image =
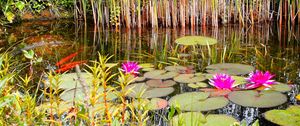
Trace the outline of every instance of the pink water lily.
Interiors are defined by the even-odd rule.
[[[141,67],[139,66],[137,62],[128,61],[124,63],[122,63],[121,69],[124,73],[125,71],[125,74],[131,74],[136,76],[136,75],[140,73],[138,72]]]
[[[276,75],[271,74],[269,71],[266,71],[264,74],[262,71],[256,70],[257,71],[253,72],[250,73],[248,78],[245,79],[250,83],[248,84],[246,84],[246,88],[250,89],[257,88],[263,86],[267,87],[271,87],[272,84],[275,84],[275,81],[274,80],[270,80]]]
[[[209,84],[217,88],[217,89],[226,90],[233,90],[231,89],[235,86],[232,84],[236,81],[229,75],[225,74],[217,74],[215,75],[214,75],[212,79],[209,79]]]

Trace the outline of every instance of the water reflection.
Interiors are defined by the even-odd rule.
[[[148,28],[125,30],[117,31],[113,29],[104,29],[101,27],[96,27],[78,22],[68,21],[39,21],[35,22],[25,22],[11,27],[1,28],[1,46],[7,48],[12,46],[18,49],[43,41],[48,42],[62,42],[65,44],[58,46],[54,46],[50,45],[42,47],[37,47],[38,53],[36,54],[42,55],[53,61],[58,59],[77,50],[83,50],[79,59],[94,59],[98,51],[102,54],[107,54],[114,55],[114,62],[122,60],[136,60],[140,62],[150,62],[159,65],[163,63],[170,62],[177,63],[169,59],[169,57],[177,57],[179,63],[186,63],[190,61],[197,65],[200,70],[208,64],[223,62],[234,62],[250,64],[261,70],[270,70],[276,73],[278,79],[285,82],[294,83],[299,80],[300,43],[298,41],[300,37],[300,31],[298,26],[294,27],[271,25],[266,24],[260,25],[242,27],[239,25],[231,25],[220,27],[205,27],[207,28],[198,27],[193,30],[187,29],[146,29]],[[199,47],[196,52],[186,47],[176,47],[175,39],[187,35],[197,35],[210,36],[217,39],[219,43],[215,46],[211,46],[211,55],[206,54],[209,50],[205,47]]]
[[[95,27],[91,25],[86,25],[79,22],[67,21],[53,21],[51,22],[25,22],[11,27],[1,28],[0,36],[0,45],[5,49],[13,49],[17,52],[21,49],[29,49],[34,48],[37,55],[41,56],[51,64],[68,55],[79,50],[83,50],[75,60],[96,59],[97,53],[114,55],[112,62],[117,62],[125,60],[136,60],[142,63],[153,63],[158,67],[162,67],[166,64],[180,64],[195,65],[198,71],[202,71],[205,65],[223,62],[230,62],[250,64],[261,70],[268,70],[276,74],[276,79],[285,83],[300,84],[300,44],[298,41],[300,37],[300,32],[299,27],[291,27],[285,26],[279,27],[276,25],[259,25],[246,27],[242,27],[238,25],[231,25],[220,27],[210,27],[204,28],[198,27],[193,30],[188,29],[136,29],[116,31],[112,29],[104,29],[100,27]],[[210,36],[217,39],[219,43],[213,46],[191,47],[177,46],[175,40],[180,37],[187,35],[197,35]],[[239,119],[246,119],[248,125],[257,118],[259,113],[257,108],[243,108],[235,104],[229,104],[228,106],[219,111],[219,113],[229,114]],[[288,94],[290,104],[296,104],[294,96],[299,93],[299,85],[293,87],[293,90]],[[193,91],[184,85],[180,85],[178,93]],[[158,125],[166,125],[162,118],[154,116],[157,121]],[[49,43],[41,46],[34,46],[42,42]],[[166,111],[161,110],[159,115],[166,115]],[[61,44],[50,44],[54,42]]]

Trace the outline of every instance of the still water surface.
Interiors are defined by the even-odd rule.
[[[222,26],[217,28],[213,27],[190,29],[146,29],[148,28],[127,30],[117,30],[106,28],[96,28],[93,26],[71,21],[37,21],[35,22],[24,22],[10,27],[2,28],[0,40],[0,46],[7,49],[14,48],[16,52],[20,49],[35,49],[36,54],[43,57],[45,62],[45,67],[50,67],[57,61],[63,57],[80,50],[81,54],[73,60],[94,60],[97,56],[97,52],[104,54],[114,55],[112,62],[120,62],[128,60],[134,60],[143,63],[154,63],[159,69],[167,64],[171,64],[194,65],[198,71],[203,71],[205,66],[221,62],[250,64],[261,70],[267,70],[276,74],[276,80],[285,83],[300,85],[300,31],[299,26],[290,27],[284,26],[280,27],[276,25],[258,24],[254,26],[242,27],[238,25]],[[197,52],[190,47],[176,46],[175,39],[187,35],[196,35],[209,36],[217,39],[219,44],[209,47],[197,47]],[[253,108],[242,108],[232,104],[218,112],[223,113],[230,114],[239,119],[248,119],[249,123],[259,116],[257,109]],[[177,93],[192,91],[184,87],[177,87]],[[299,93],[299,87],[296,85],[291,95]],[[295,99],[291,98],[288,104],[296,104]],[[157,123],[162,124],[159,118]],[[211,50],[211,54],[207,53]]]

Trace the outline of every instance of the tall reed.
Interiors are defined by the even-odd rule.
[[[278,21],[281,25],[289,23],[294,24],[300,22],[300,4],[299,0],[290,1],[276,0],[229,0],[166,0],[111,0],[107,1],[99,0],[75,0],[75,18],[81,18],[85,20],[89,9],[91,9],[95,25],[112,26],[119,28],[120,26],[128,28],[142,28],[142,26],[151,26],[152,28],[163,27],[189,27],[193,28],[199,25],[206,26],[208,25],[213,26],[218,26],[219,24],[238,23],[242,26],[249,24],[263,23],[270,23],[268,22]]]

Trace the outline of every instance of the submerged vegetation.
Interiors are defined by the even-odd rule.
[[[300,22],[299,3],[300,1],[296,0],[289,1],[279,0],[229,0],[231,1],[225,0],[51,0],[47,1],[33,0],[26,0],[22,1],[16,0],[1,0],[0,5],[1,15],[5,16],[7,21],[12,22],[17,18],[32,15],[31,13],[35,13],[35,15],[42,15],[46,16],[54,15],[54,18],[65,17],[64,12],[67,11],[77,19],[82,19],[86,22],[91,16],[95,25],[106,27],[114,27],[139,28],[149,26],[153,28],[162,27],[189,27],[194,28],[198,26],[217,26],[221,24],[227,24],[238,23],[242,25],[261,23],[266,23],[276,21],[281,25],[284,24],[296,24]],[[45,13],[46,10],[48,14]]]

